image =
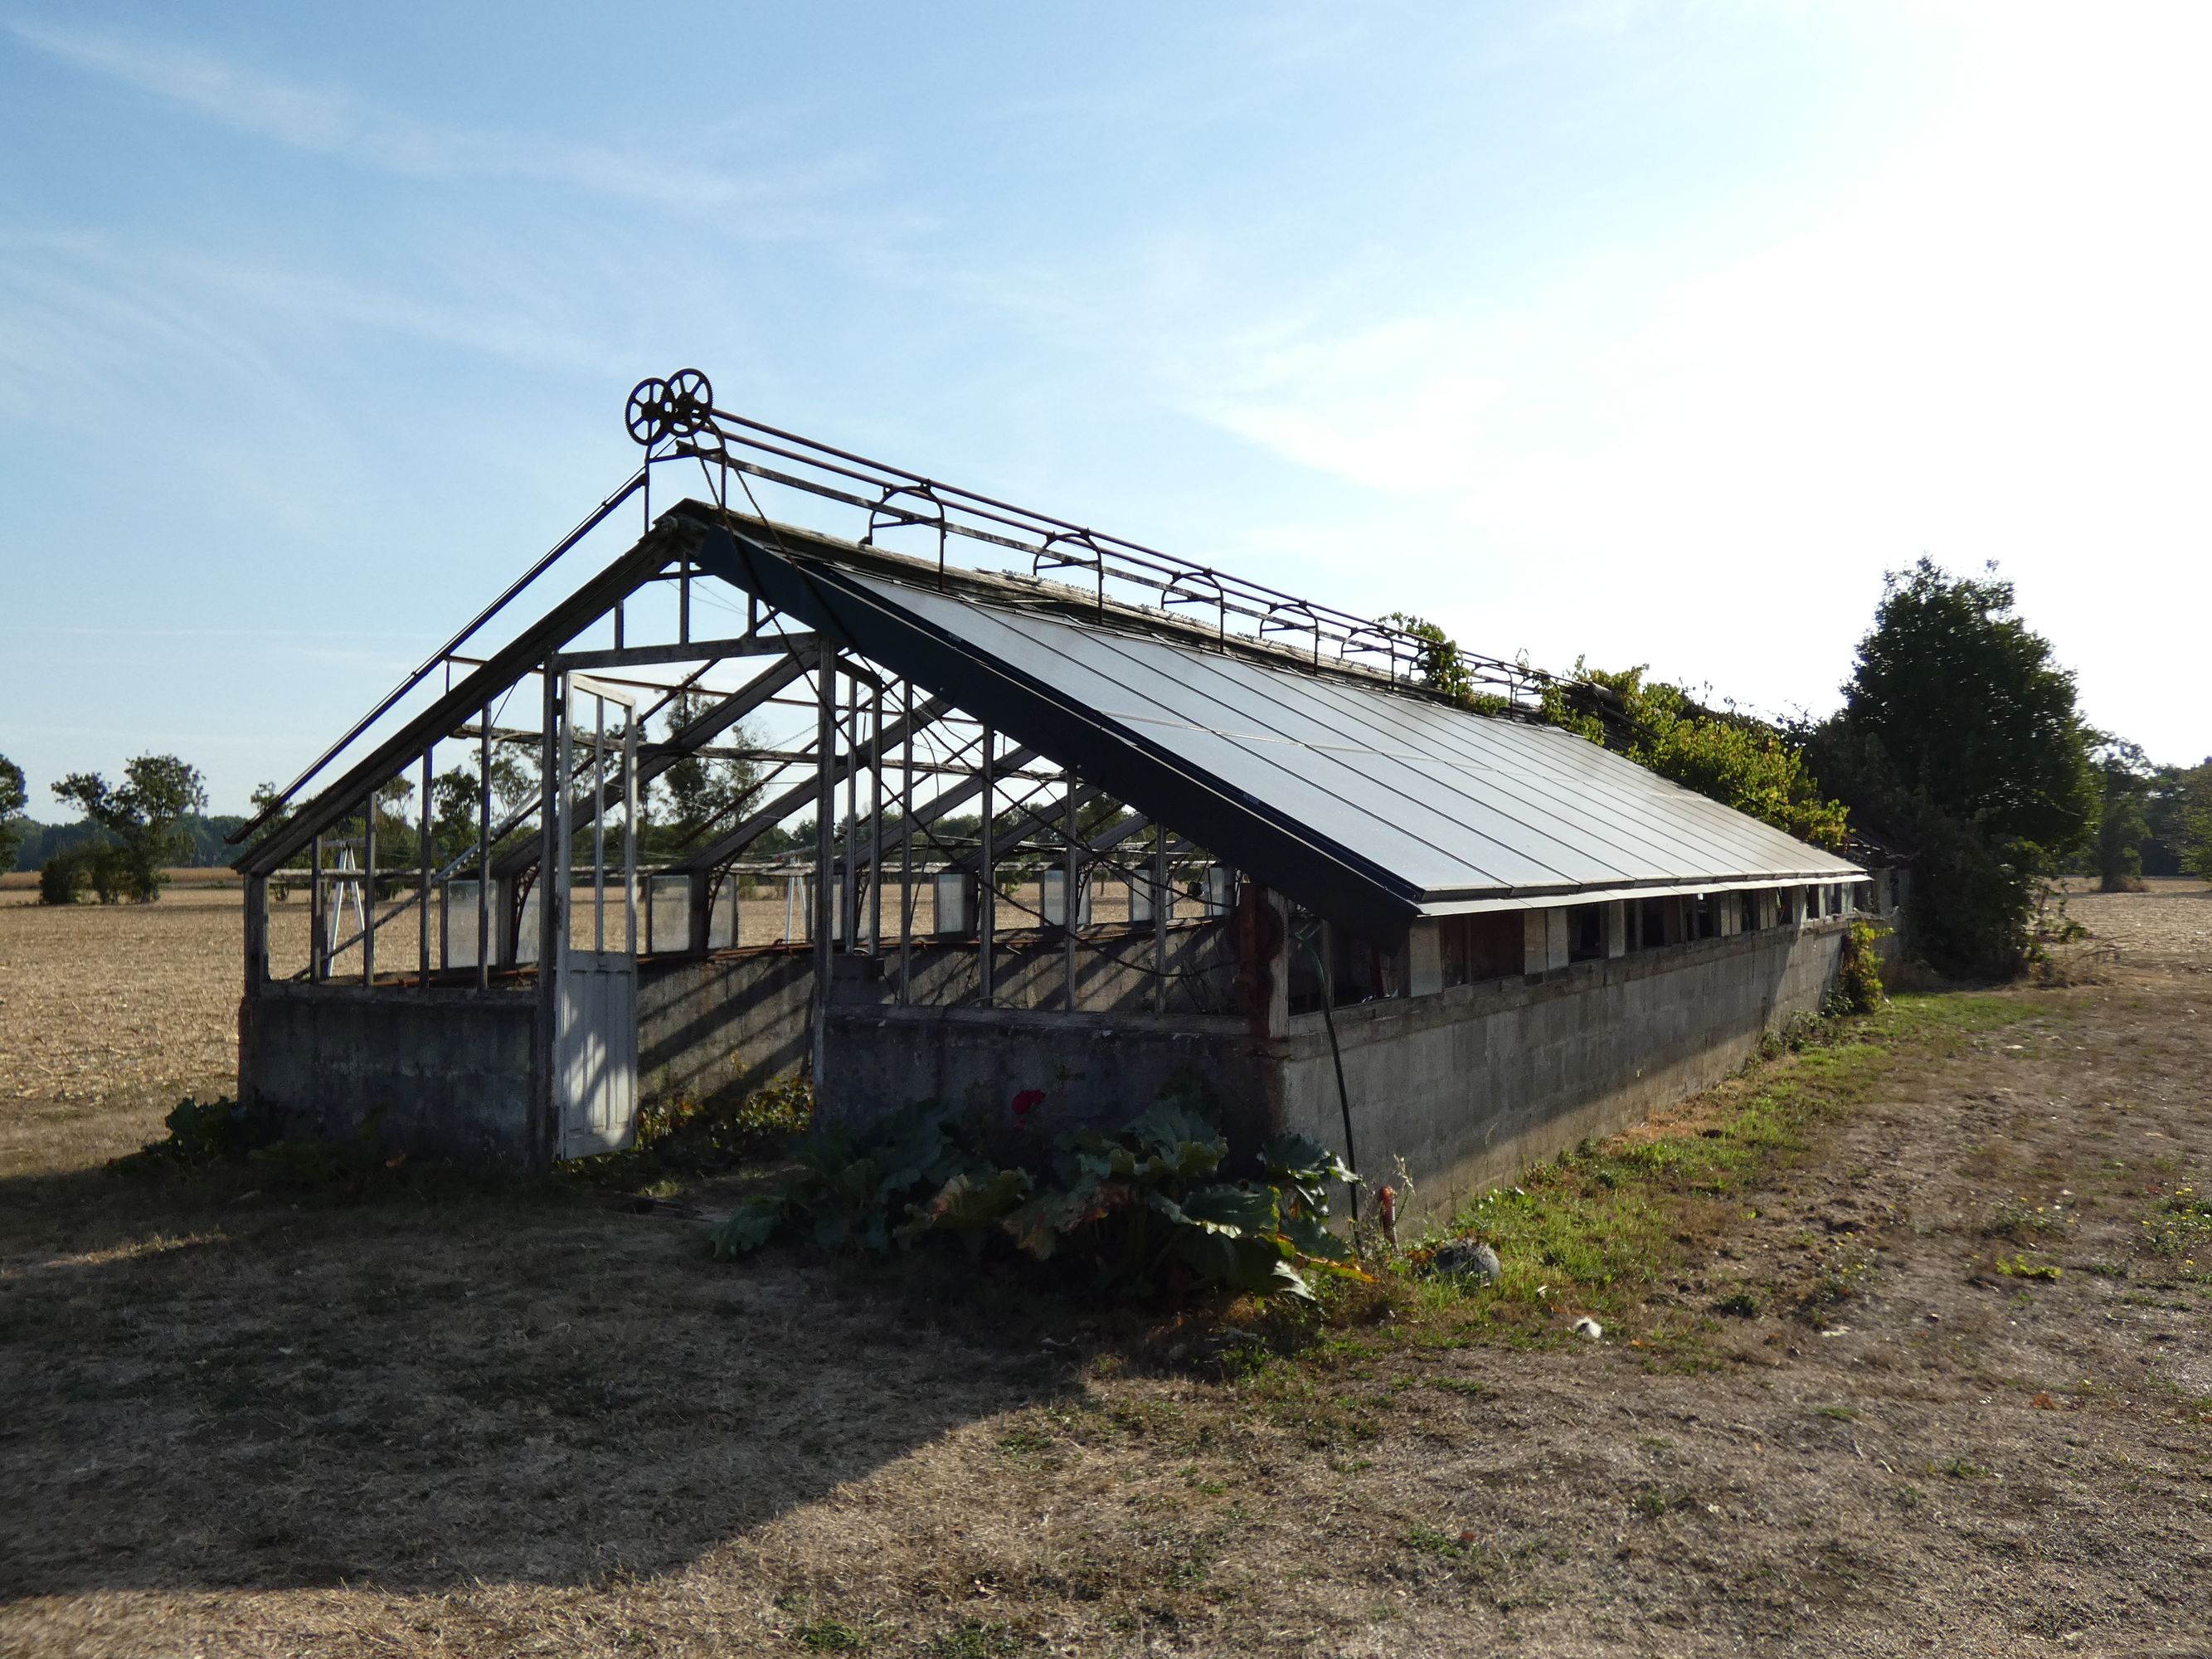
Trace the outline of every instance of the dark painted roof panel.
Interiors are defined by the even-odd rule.
[[[1397,690],[1273,666],[1238,656],[846,571],[842,577],[881,603],[1049,688],[1100,721],[1161,746],[1322,841],[1396,877],[1424,905],[1472,897],[1682,884],[1849,880],[1857,868],[1564,731],[1468,713]]]

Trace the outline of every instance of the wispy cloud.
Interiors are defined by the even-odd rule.
[[[66,64],[158,97],[195,116],[300,151],[398,176],[430,180],[489,180],[551,185],[665,208],[730,210],[746,207],[791,209],[805,198],[854,180],[866,170],[851,155],[833,155],[769,174],[751,174],[671,160],[665,155],[428,119],[367,99],[343,85],[286,79],[197,47],[138,34],[17,19],[4,25],[21,42]],[[758,228],[764,235],[787,234],[801,228],[781,216]]]

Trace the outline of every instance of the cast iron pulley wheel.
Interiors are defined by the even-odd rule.
[[[708,424],[712,410],[713,393],[708,378],[700,370],[687,368],[676,372],[666,383],[671,399],[671,421],[673,430],[679,435],[690,435]]]
[[[668,382],[656,377],[641,380],[630,392],[626,410],[626,424],[629,434],[637,443],[649,447],[669,435],[676,412],[674,395]]]

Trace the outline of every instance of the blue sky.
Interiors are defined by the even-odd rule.
[[[575,8],[4,6],[0,23],[0,747],[31,775],[34,813],[60,773],[174,750],[205,769],[219,809],[299,766],[635,465],[620,408],[635,380],[696,362],[728,407],[1366,611],[1420,611],[1484,652],[1654,669],[1760,707],[1829,708],[1888,569],[1925,553],[1961,570],[1995,557],[2080,678],[2089,716],[2178,761],[2212,749],[2197,669],[2211,584],[2203,471],[2211,441],[2203,26],[2190,9],[1619,3],[1580,5],[700,7],[598,15]]]

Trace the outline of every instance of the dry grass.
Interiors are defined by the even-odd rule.
[[[2212,1043],[2186,947],[2201,899],[2182,892],[2075,912],[2122,954],[2106,985],[2004,994],[2018,1018],[1887,1048],[1816,1146],[1686,1231],[1671,1277],[1626,1302],[1605,1342],[1526,1342],[1474,1301],[1425,1291],[1364,1298],[1300,1354],[1220,1379],[1171,1363],[1179,1333],[1121,1327],[956,1266],[879,1274],[789,1252],[733,1267],[705,1261],[686,1223],[611,1212],[579,1188],[489,1190],[402,1170],[354,1201],[280,1186],[263,1168],[133,1178],[99,1166],[157,1116],[158,1093],[228,1056],[236,913],[173,896],[149,912],[0,913],[11,1105],[0,1238],[0,1650],[10,1654],[456,1653],[1231,1653],[2191,1652],[2202,1639],[2212,1490],[2212,1268],[2146,1249],[2142,1218],[2212,1165]],[[1993,1235],[2004,1206],[2065,1206],[2065,1223]],[[1680,1135],[1721,1125],[1742,1085],[1677,1115]],[[32,1000],[56,1031],[19,1047],[17,1012]],[[2054,1282],[1998,1271],[2016,1253],[2062,1268]]]

